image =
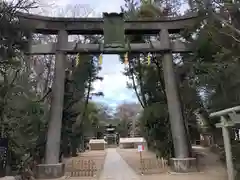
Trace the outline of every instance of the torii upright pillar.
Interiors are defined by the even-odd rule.
[[[68,33],[64,30],[60,30],[58,34],[58,38],[56,54],[55,59],[55,71],[53,85],[53,89],[51,105],[50,114],[50,120],[48,126],[47,139],[45,157],[45,164],[38,165],[37,169],[37,173],[39,179],[54,178],[58,178],[64,176],[64,165],[59,162],[60,147],[61,135],[62,120],[62,116],[64,97],[64,91],[65,71],[66,57],[66,53],[62,51],[65,45],[68,41]]]
[[[173,172],[183,172],[196,171],[196,159],[188,157],[190,154],[188,146],[187,137],[183,116],[181,108],[178,90],[175,76],[173,60],[172,53],[171,44],[168,31],[167,29],[162,29],[160,33],[160,41],[165,50],[163,52],[163,67],[165,86],[167,98],[168,108],[170,120],[172,136],[174,148],[175,157],[171,159],[171,164]]]

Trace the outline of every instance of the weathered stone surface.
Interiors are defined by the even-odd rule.
[[[197,163],[196,158],[172,158],[170,159],[170,163],[171,171],[172,171],[176,173],[181,173],[196,172],[197,170]]]
[[[90,151],[91,150],[104,150],[106,146],[104,145],[106,145],[106,141],[103,139],[90,139],[89,144]]]
[[[49,34],[57,34],[59,30],[64,29],[70,34],[103,34],[104,23],[103,18],[71,18],[53,17],[49,17],[30,14],[24,13],[17,13],[21,23],[24,23],[36,33]],[[124,27],[126,34],[136,34],[140,33],[145,34],[154,34],[158,33],[160,29],[168,29],[170,33],[179,33],[183,29],[196,23],[196,18],[199,18],[198,14],[188,15],[184,16],[153,19],[125,20]]]
[[[35,173],[36,171],[35,177],[38,179],[50,179],[59,178],[65,175],[64,174],[65,165],[61,163],[57,163],[59,164],[40,164],[36,166],[36,170]]]
[[[124,53],[129,49],[125,48],[106,48],[105,47],[103,51],[100,50],[100,45],[98,44],[77,44],[74,42],[70,42],[66,43],[64,48],[58,49],[57,48],[55,43],[42,44],[34,45],[31,47],[30,54],[34,55],[51,54],[55,54],[57,50],[59,50],[66,52],[69,54],[76,54],[78,53],[83,54],[87,54],[91,53],[92,54],[96,53],[97,54],[102,53],[109,54]],[[161,42],[157,41],[155,42],[150,43],[152,44],[142,43],[138,43],[130,44],[131,53],[135,53],[162,52],[167,50],[162,44]],[[174,53],[184,53],[191,52],[191,48],[187,44],[180,41],[173,41],[175,42],[171,42],[171,51]]]
[[[119,143],[119,147],[123,149],[132,148],[138,148],[138,145],[143,145],[145,150],[147,150],[147,144],[146,140],[142,137],[134,137],[130,138],[120,138]]]

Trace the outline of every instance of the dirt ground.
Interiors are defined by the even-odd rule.
[[[202,172],[200,173],[194,173],[186,175],[187,174],[177,175],[173,175],[166,173],[168,174],[163,174],[145,175],[141,176],[141,180],[227,180],[227,177],[224,175],[223,177],[221,174],[217,175],[218,174],[212,175],[211,175],[207,173]]]
[[[201,167],[200,172],[185,174],[178,174],[170,173],[169,168],[164,171],[161,173],[149,175],[141,175],[141,180],[157,180],[161,179],[166,180],[215,180],[227,180],[226,170],[222,164],[217,156],[209,151],[208,149],[200,147],[193,147],[195,151],[201,154],[202,155],[199,161],[201,165]],[[136,171],[136,167],[140,166],[139,165],[140,160],[140,156],[136,149],[118,149],[117,151],[121,156],[128,164],[131,167]],[[154,158],[156,157],[154,153],[148,151],[144,151],[142,154],[143,159],[144,158]]]
[[[74,157],[66,159],[64,161],[65,164],[69,164],[70,163],[74,160],[88,159],[91,160],[104,160],[106,155],[106,151],[104,150],[100,150],[102,151],[88,151],[81,153],[79,153],[77,157]]]

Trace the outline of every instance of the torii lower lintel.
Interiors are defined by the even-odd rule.
[[[164,47],[161,42],[154,42],[150,44],[144,43],[138,43],[127,45],[125,45],[125,48],[118,47],[116,48],[103,48],[101,51],[101,45],[97,44],[77,44],[74,42],[67,42],[69,43],[65,43],[65,47],[58,49],[57,50],[56,43],[40,44],[36,45],[32,45],[32,46],[30,50],[31,51],[26,54],[37,55],[52,55],[56,53],[56,51],[62,51],[67,53],[68,54],[75,54],[79,53],[84,54],[98,54],[102,53],[109,54],[115,54],[128,52],[135,53],[140,54],[138,53],[159,52],[163,52],[169,50]],[[170,49],[172,53],[186,53],[191,52],[191,48],[187,44],[180,41],[175,41],[171,43],[171,49]]]

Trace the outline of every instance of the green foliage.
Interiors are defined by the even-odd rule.
[[[156,151],[156,155],[159,157],[171,157],[172,153],[172,141],[171,134],[169,130],[170,129],[170,125],[168,120],[168,116],[166,104],[156,103],[153,104],[145,108],[140,118],[140,125],[142,130],[142,134],[145,138],[148,143],[149,148],[155,151]]]
[[[224,2],[221,4],[217,5],[218,11],[216,9],[215,4],[210,4],[211,10],[213,10],[205,21],[204,25],[196,31],[191,30],[191,32],[197,32],[193,40],[196,48],[191,57],[184,57],[186,61],[191,61],[193,65],[193,76],[192,78],[196,87],[204,92],[203,103],[205,110],[209,112],[212,112],[239,105],[240,104],[239,93],[240,86],[239,85],[239,34],[238,32],[240,28],[238,21],[235,20],[239,18],[239,9],[235,9],[239,4],[239,2]],[[233,153],[234,164],[237,171],[239,174],[239,148],[237,144],[239,142],[239,138],[238,142],[233,141],[232,149]],[[216,139],[220,139],[222,144],[221,132],[212,129],[212,133],[214,134]],[[225,155],[224,148],[221,148],[220,154],[225,161]],[[234,133],[231,133],[232,139],[236,138]],[[219,119],[213,120],[215,122],[219,121]],[[239,126],[235,129],[239,130]],[[197,4],[196,1],[193,3]],[[217,143],[221,144],[217,141]]]
[[[29,81],[28,72],[25,71],[26,66],[22,52],[26,49],[26,42],[29,32],[26,27],[20,27],[18,18],[15,17],[15,12],[20,9],[27,9],[31,8],[32,4],[25,1],[20,1],[15,5],[3,1],[1,4],[0,13],[1,19],[0,23],[1,25],[0,32],[1,36],[0,55],[0,104],[1,108],[0,113],[0,121],[1,137],[7,137],[9,140],[9,150],[8,163],[12,166],[12,170],[20,170],[22,165],[21,161],[25,161],[25,156],[38,157],[38,153],[41,151],[45,141],[46,124],[45,117],[44,106],[39,100],[32,88],[34,85]]]

